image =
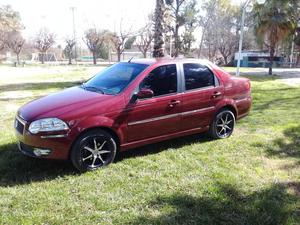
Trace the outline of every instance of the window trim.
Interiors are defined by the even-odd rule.
[[[149,74],[154,70],[160,67],[165,66],[171,65],[175,65],[176,69],[177,81],[177,91],[172,93],[161,95],[151,97],[151,98],[140,99],[136,100],[140,102],[143,101],[152,99],[156,99],[158,98],[170,96],[177,95],[182,92],[181,89],[181,82],[182,84],[180,77],[181,79],[180,72],[180,68],[178,63],[169,63],[171,64],[167,64],[159,65],[151,70],[142,80],[138,85],[135,90],[134,92],[138,92],[140,89],[140,85]]]
[[[210,89],[215,88],[220,86],[220,82],[219,80],[213,71],[206,65],[200,64],[202,63],[192,62],[186,62],[181,64],[182,68],[181,67],[182,77],[182,84],[183,92],[185,93],[189,93],[195,91]],[[187,90],[186,87],[186,83],[184,69],[184,64],[194,64],[199,65],[205,67],[213,74],[214,78],[214,85],[192,89]],[[217,80],[217,85],[216,83]]]

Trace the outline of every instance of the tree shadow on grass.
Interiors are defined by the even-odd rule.
[[[183,147],[187,145],[198,143],[203,143],[211,141],[215,141],[213,139],[209,137],[207,133],[201,133],[203,134],[198,134],[172,139],[165,141],[152,144],[128,150],[123,152],[119,152],[117,155],[115,162],[118,162],[128,158],[140,157],[144,157],[145,156],[159,153],[168,149],[178,149]]]
[[[284,136],[279,138],[274,139],[270,144],[269,142],[263,143],[258,143],[252,144],[256,147],[266,149],[266,155],[270,157],[287,158],[292,158],[296,159],[296,162],[282,166],[281,167],[282,169],[289,170],[295,169],[300,167],[300,125],[296,125],[290,127],[283,131]]]
[[[300,210],[296,208],[300,201],[299,196],[295,190],[297,188],[299,192],[300,183],[283,183],[273,185],[269,188],[249,194],[243,193],[229,184],[217,184],[213,194],[209,193],[205,193],[203,197],[195,197],[191,195],[179,193],[170,196],[166,196],[162,193],[155,199],[147,204],[147,209],[153,211],[144,215],[130,222],[128,224],[138,225],[147,224],[168,224],[173,225],[178,224],[183,225],[192,224],[199,225],[203,224],[216,225],[276,225],[295,224],[300,221]],[[291,190],[288,193],[287,189]]]
[[[259,111],[264,111],[270,109],[276,105],[276,109],[278,110],[279,109],[285,110],[288,108],[292,108],[300,104],[300,100],[293,97],[289,98],[278,98],[267,101],[263,104],[258,104],[260,105],[255,106],[254,110]]]
[[[0,147],[0,186],[10,186],[21,185],[33,182],[50,180],[67,175],[76,174],[76,172],[72,166],[70,162],[62,161],[57,161],[38,159],[33,159],[22,155],[19,151],[15,142],[10,144],[2,145]]]
[[[283,138],[278,138],[273,141],[274,147],[270,147],[270,145],[267,149],[267,153],[271,156],[287,157],[291,157],[296,158],[300,160],[300,125],[296,125],[298,126],[293,126],[288,128],[283,132],[284,136]]]

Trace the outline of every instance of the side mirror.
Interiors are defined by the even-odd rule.
[[[154,94],[152,90],[150,89],[143,89],[139,91],[136,95],[137,99],[139,99],[150,98],[154,96]]]

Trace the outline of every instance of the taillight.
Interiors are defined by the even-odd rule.
[[[251,84],[250,80],[247,80],[246,84],[245,82],[246,90],[249,90],[250,92],[251,88]]]

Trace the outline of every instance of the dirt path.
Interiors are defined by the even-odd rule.
[[[300,85],[300,68],[276,68],[274,69],[273,70],[273,74],[278,76],[281,79],[283,79],[283,82],[291,86],[296,86]],[[255,71],[251,72],[251,68],[249,68],[249,71],[245,72],[241,72],[241,75],[245,75],[262,76],[268,76],[268,69],[264,68],[258,69],[260,68],[255,68]]]

